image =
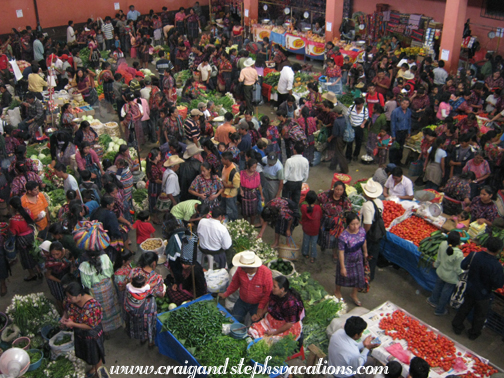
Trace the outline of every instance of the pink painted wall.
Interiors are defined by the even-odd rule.
[[[359,11],[366,13],[373,13],[376,9],[376,2],[390,4],[392,10],[396,10],[402,13],[412,13],[423,14],[433,18],[438,22],[443,22],[444,19],[446,0],[417,0],[413,1],[395,0],[385,0],[381,1],[375,0],[354,0],[353,8],[354,12]],[[487,18],[480,17],[482,0],[468,0],[466,18],[470,18],[472,23],[483,25],[490,27],[504,27],[504,21],[495,20]],[[482,46],[489,50],[495,50],[497,47],[497,39],[490,40],[487,35],[490,29],[481,27],[476,25],[470,25],[474,36],[478,36],[480,42]],[[499,53],[504,53],[504,37],[499,45]]]
[[[68,21],[72,20],[76,23],[84,22],[89,18],[105,17],[106,15],[114,16],[117,11],[114,8],[114,3],[118,2],[122,10],[127,13],[129,5],[135,5],[136,9],[143,14],[149,13],[150,8],[159,13],[164,5],[170,10],[177,10],[182,6],[186,8],[193,6],[196,0],[37,0],[39,16],[42,27],[45,28],[67,25]],[[9,33],[13,27],[20,30],[24,29],[26,25],[31,25],[34,29],[36,26],[36,19],[33,4],[33,0],[1,0],[2,6],[2,11],[0,19],[0,34]],[[16,18],[16,9],[22,9],[24,18]],[[200,5],[208,5],[210,0],[199,0]]]

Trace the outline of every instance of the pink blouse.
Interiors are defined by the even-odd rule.
[[[86,162],[84,157],[81,157],[80,151],[77,151],[75,158],[78,166],[79,170],[85,170],[86,168]],[[92,162],[96,164],[99,166],[100,160],[98,156],[94,150],[90,149],[89,155],[90,153],[92,161]]]
[[[247,174],[245,170],[244,170],[240,172],[240,181],[241,187],[248,189],[257,189],[260,185],[261,180],[260,179],[260,175],[257,171],[252,175],[251,176]]]

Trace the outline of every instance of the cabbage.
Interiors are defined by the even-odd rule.
[[[115,136],[112,137],[111,138],[114,143],[115,143],[119,140],[121,139]]]
[[[170,303],[168,307],[169,310],[172,310],[176,308],[178,306],[174,303]]]
[[[46,155],[45,155],[41,153],[41,154],[38,155],[38,160],[40,160],[46,157]]]
[[[116,143],[119,145],[125,145],[128,143],[126,141],[121,139],[122,140],[120,140]]]
[[[33,155],[29,157],[31,158],[29,159],[34,160],[38,160],[38,159],[37,155]]]

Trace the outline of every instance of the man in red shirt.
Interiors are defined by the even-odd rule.
[[[342,67],[344,63],[344,58],[341,52],[340,53],[340,48],[337,46],[335,46],[333,50],[334,52],[333,59],[336,66]]]
[[[245,251],[235,255],[231,263],[238,268],[235,273],[229,286],[225,293],[218,295],[223,298],[226,298],[240,288],[240,297],[235,304],[232,313],[233,317],[240,323],[243,323],[247,314],[250,314],[252,321],[258,320],[257,314],[258,309],[267,309],[268,304],[273,284],[272,273],[270,269],[263,265],[261,259],[254,254],[256,253],[249,251]]]
[[[386,70],[381,69],[377,72],[377,76],[374,77],[372,81],[376,86],[376,91],[384,96],[385,96],[388,91],[390,87],[391,83],[390,79],[386,76],[385,71]]]
[[[0,79],[2,79],[4,83],[8,83],[10,75],[8,67],[9,67],[9,63],[6,53],[5,55],[1,49],[0,50]]]
[[[374,83],[370,83],[367,88],[366,101],[369,113],[369,117],[371,118],[373,113],[373,108],[374,104],[380,104],[383,108],[385,103],[384,98],[384,96],[376,91],[376,88]]]

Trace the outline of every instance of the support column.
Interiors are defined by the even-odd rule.
[[[441,59],[443,49],[449,51],[449,56],[445,63],[445,69],[449,72],[457,70],[459,60],[464,26],[467,14],[466,13],[468,0],[446,0],[445,13],[440,47],[439,56],[438,58]]]
[[[339,28],[342,22],[343,18],[343,7],[344,3],[343,0],[326,0],[326,23],[325,28],[326,32],[325,33],[326,41],[332,41],[335,37],[339,37],[340,33],[339,32]],[[331,31],[328,32],[327,23],[331,23]]]
[[[258,10],[259,4],[258,0],[244,0],[243,2],[244,8],[243,9],[244,15],[246,11],[248,8],[248,17],[244,17],[244,24],[248,26],[250,24],[250,20],[253,19],[258,20]]]

